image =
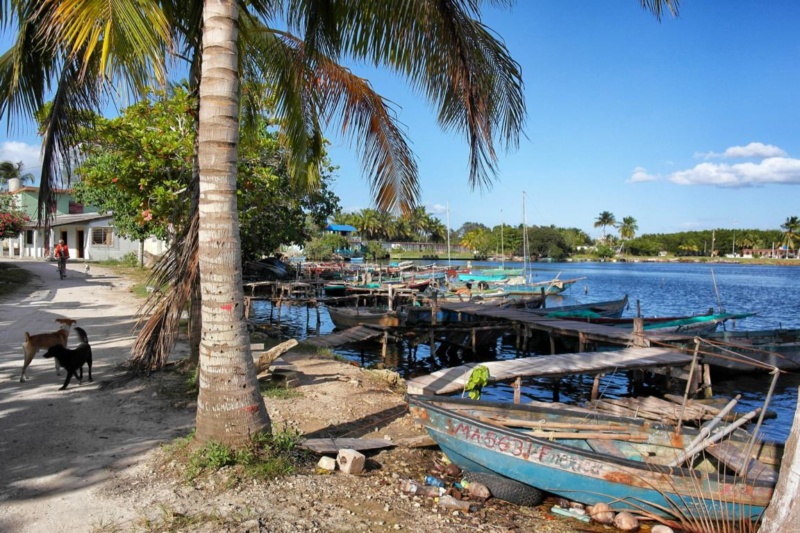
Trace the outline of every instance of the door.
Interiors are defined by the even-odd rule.
[[[85,259],[85,233],[83,229],[78,229],[76,232],[76,257],[79,259]]]

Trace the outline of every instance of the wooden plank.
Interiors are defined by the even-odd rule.
[[[468,379],[470,371],[478,364],[486,366],[489,370],[491,382],[514,380],[518,377],[558,377],[566,375],[582,373],[590,374],[614,372],[637,368],[646,368],[657,366],[685,365],[691,362],[691,355],[664,348],[630,348],[611,352],[575,353],[468,364],[442,370],[407,381],[408,394],[445,394],[461,390]]]
[[[773,468],[762,463],[756,459],[750,458],[748,462],[741,449],[728,442],[725,442],[717,444],[713,444],[707,447],[705,451],[741,475],[747,470],[746,478],[755,480],[773,483],[777,483],[778,477],[778,472]]]
[[[317,439],[306,439],[301,442],[300,447],[308,449],[320,454],[326,454],[337,453],[342,449],[351,449],[359,451],[381,449],[387,448],[395,446],[393,442],[382,439],[369,439],[347,438],[329,439],[331,438],[321,438]]]

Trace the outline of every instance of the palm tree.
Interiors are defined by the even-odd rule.
[[[634,217],[628,216],[629,217],[624,217],[622,223],[619,224],[618,228],[620,236],[623,240],[627,240],[631,239],[635,237],[636,231],[638,231],[638,225],[636,220]]]
[[[0,162],[0,186],[7,189],[10,180],[16,178],[20,180],[21,184],[29,183],[33,183],[35,178],[33,174],[28,172],[23,174],[22,170],[25,164],[21,161],[16,163],[9,161]]]
[[[71,114],[87,108],[98,109],[102,85],[94,82],[122,74],[132,87],[140,87],[150,74],[162,74],[162,49],[171,49],[180,38],[197,52],[202,38],[202,67],[198,70],[199,54],[191,54],[193,76],[199,75],[200,107],[198,129],[198,248],[202,310],[202,334],[196,439],[202,442],[212,439],[238,447],[258,432],[269,430],[269,419],[258,392],[243,312],[240,246],[235,198],[239,108],[239,29],[260,42],[256,61],[266,62],[265,87],[276,103],[297,179],[313,182],[315,157],[322,149],[320,120],[330,121],[334,113],[341,113],[342,132],[360,140],[361,154],[371,175],[370,185],[378,207],[412,209],[419,193],[417,170],[405,139],[392,120],[385,102],[369,91],[366,82],[332,66],[331,58],[345,57],[391,67],[440,107],[439,120],[444,129],[458,128],[466,133],[470,147],[469,180],[474,187],[488,184],[496,169],[495,139],[516,146],[525,113],[519,69],[504,47],[479,20],[477,3],[423,0],[401,3],[370,0],[334,1],[323,10],[314,2],[287,0],[278,4],[266,1],[204,0],[201,18],[196,16],[200,2],[143,0],[134,4],[84,0],[13,0],[2,5],[2,22],[18,17],[20,28],[18,46],[0,60],[0,111],[32,114],[41,108],[51,79],[59,80],[54,103],[44,121],[44,160],[40,205],[40,219],[59,172],[69,172]],[[271,19],[276,14],[285,14],[288,27],[306,35],[304,42],[256,22]],[[664,4],[674,11],[673,0],[639,0],[659,17]],[[251,10],[240,20],[239,8]],[[169,16],[183,17],[171,26]]]
[[[603,241],[606,241],[606,233],[605,229],[610,226],[614,226],[616,222],[615,216],[611,212],[607,211],[602,211],[594,222],[594,228],[601,227],[603,232]]]
[[[796,216],[791,216],[786,219],[785,223],[780,226],[784,231],[784,238],[783,243],[787,248],[787,252],[795,249],[794,242],[800,228],[800,218]]]

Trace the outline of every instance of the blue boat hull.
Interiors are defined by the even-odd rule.
[[[670,468],[618,458],[594,452],[583,439],[561,440],[554,441],[530,436],[523,431],[499,427],[426,402],[424,398],[410,397],[409,402],[418,421],[423,424],[451,461],[463,469],[493,472],[563,497],[586,504],[607,503],[617,511],[630,510],[670,517],[683,516],[705,517],[712,516],[722,519],[745,516],[758,517],[769,501],[774,487],[734,477],[715,474],[707,475],[685,468]]]

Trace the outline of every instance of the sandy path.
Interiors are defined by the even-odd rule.
[[[166,399],[156,397],[138,381],[118,387],[103,387],[123,373],[117,366],[127,359],[133,339],[132,330],[137,309],[141,302],[129,293],[130,282],[101,267],[92,266],[91,275],[86,276],[80,263],[70,265],[68,278],[60,282],[53,263],[24,261],[15,263],[39,276],[34,282],[17,292],[13,298],[0,301],[0,488],[0,532],[90,531],[103,523],[123,521],[135,517],[135,510],[102,493],[115,477],[143,468],[144,455],[158,443],[187,433],[194,423],[192,411],[172,409]],[[78,385],[73,381],[65,392],[58,390],[65,376],[56,376],[52,362],[42,358],[39,352],[28,370],[29,381],[19,383],[22,360],[23,332],[37,333],[57,330],[54,318],[73,318],[87,332],[94,354],[93,383]],[[68,345],[73,346],[79,341],[73,332]]]

